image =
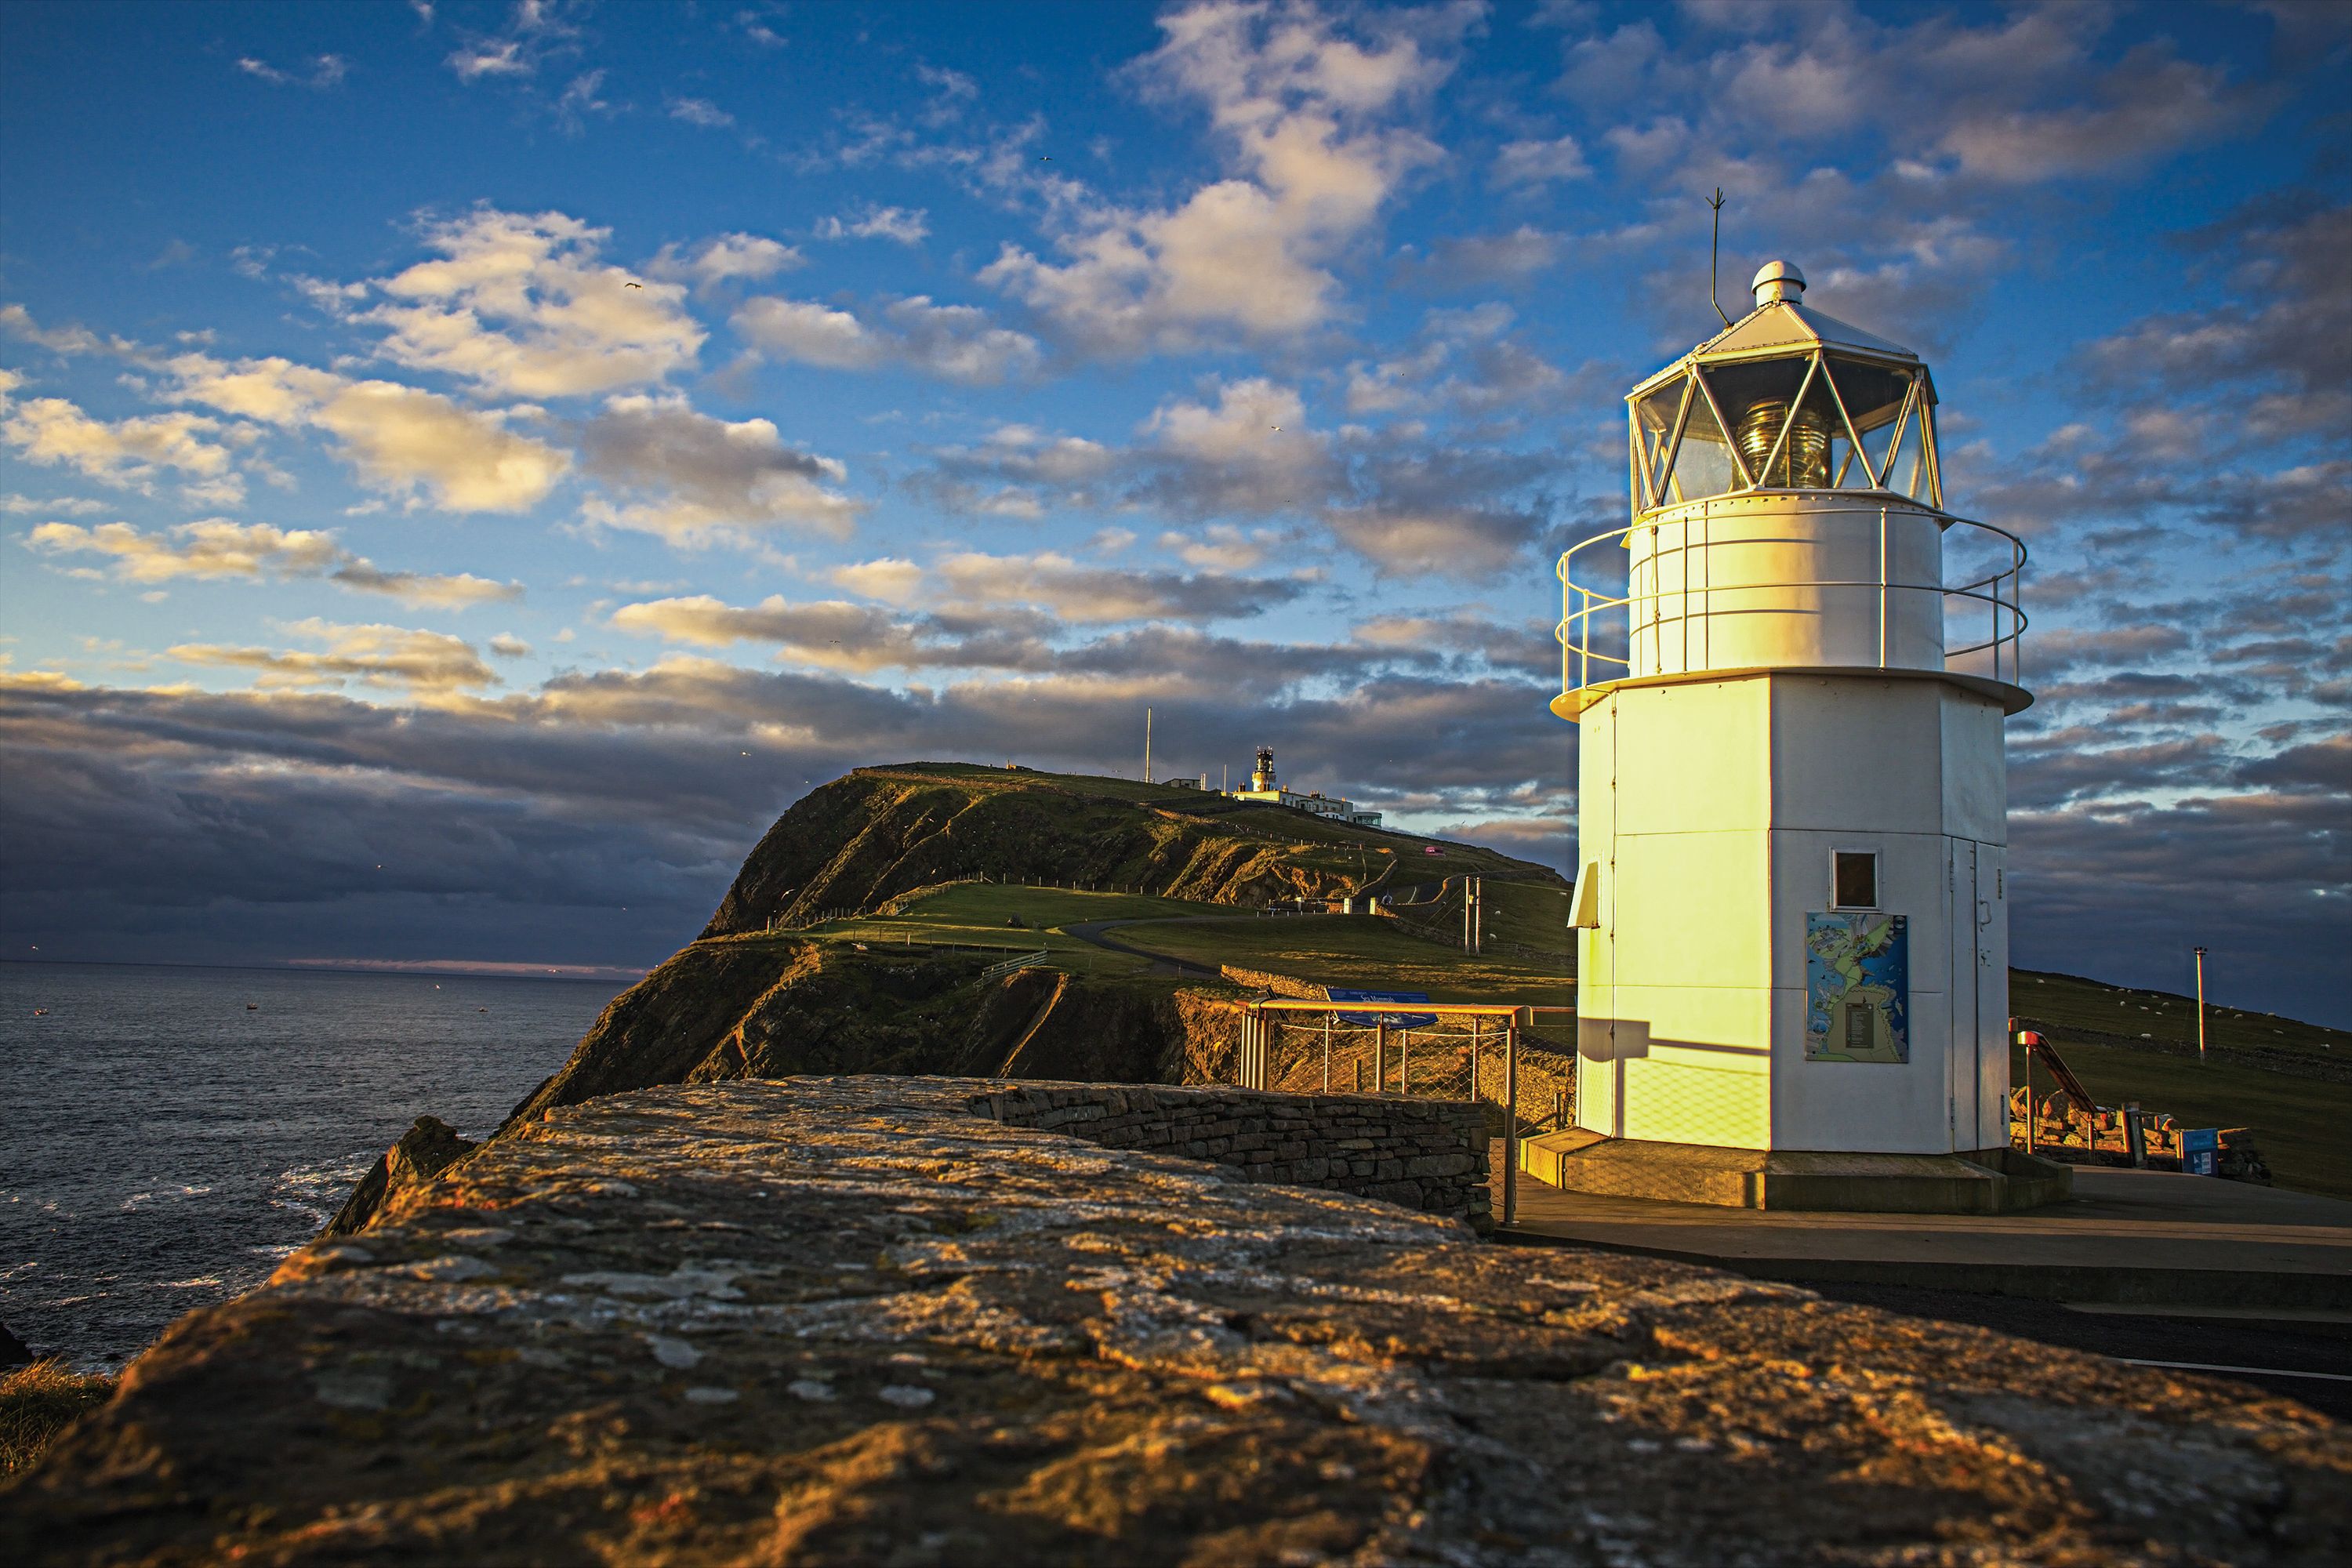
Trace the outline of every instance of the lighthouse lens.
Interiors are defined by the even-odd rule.
[[[1829,487],[1829,426],[1822,413],[1811,401],[1798,408],[1792,422],[1786,399],[1761,399],[1748,405],[1738,421],[1736,437],[1746,467],[1760,486],[1777,489],[1821,489]]]

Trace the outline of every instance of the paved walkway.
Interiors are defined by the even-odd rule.
[[[1102,949],[1150,960],[1155,966],[1167,965],[1180,976],[1212,979],[1223,977],[1219,969],[1139,948],[1102,934],[1108,931],[1124,926],[1150,923],[1196,923],[1234,919],[1239,916],[1198,916],[1194,917],[1150,917],[1078,922],[1055,928],[1066,934]]]
[[[1975,1288],[2057,1300],[2153,1300],[2224,1304],[2236,1280],[2258,1299],[2267,1290],[2276,1305],[2352,1306],[2352,1203],[2173,1173],[2077,1167],[2074,1199],[2062,1205],[2006,1215],[1858,1214],[1746,1210],[1567,1193],[1519,1173],[1517,1238],[1576,1242],[1618,1250],[1688,1258],[1781,1278],[1878,1279],[1958,1289]]]

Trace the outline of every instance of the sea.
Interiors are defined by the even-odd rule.
[[[0,963],[0,1320],[39,1355],[58,1355],[80,1371],[116,1371],[184,1312],[230,1299],[262,1283],[283,1258],[313,1237],[382,1152],[420,1115],[434,1114],[471,1138],[482,1137],[563,1060],[620,986],[620,982],[258,969]]]

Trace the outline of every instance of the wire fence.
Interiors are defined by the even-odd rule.
[[[1268,1014],[1266,1017],[1266,1088],[1295,1093],[1371,1093],[1415,1098],[1482,1100],[1502,1110],[1509,1104],[1504,1027],[1495,1021],[1444,1019],[1422,1026],[1339,1022],[1339,1015]],[[1572,1119],[1574,1086],[1573,1023],[1523,1025],[1519,1032],[1517,1102],[1522,1131],[1549,1131]]]

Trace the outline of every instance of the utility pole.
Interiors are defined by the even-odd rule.
[[[2205,1025],[2204,960],[2208,951],[2203,945],[2194,948],[2196,965],[2198,1041],[2200,1065],[2205,1064],[2207,1044]]]
[[[1474,940],[1473,953],[1483,954],[1483,876],[1475,879]]]
[[[1152,782],[1152,773],[1150,754],[1151,749],[1151,710],[1148,705],[1143,764],[1143,781],[1148,784]]]

